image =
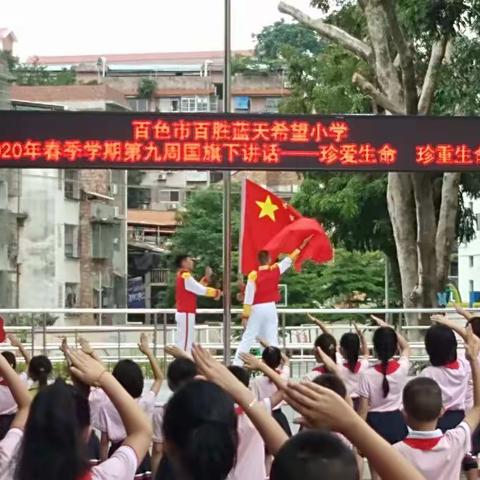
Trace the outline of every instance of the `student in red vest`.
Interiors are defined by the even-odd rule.
[[[205,275],[199,283],[193,278],[192,273],[194,266],[193,258],[187,255],[181,255],[176,258],[175,264],[178,269],[176,279],[176,320],[177,326],[176,343],[179,348],[189,353],[191,349],[194,339],[195,319],[197,296],[206,296],[219,300],[222,294],[221,290],[211,288],[207,286],[211,278],[212,272],[211,268],[207,267],[205,271]]]
[[[279,283],[281,275],[290,268],[295,260],[312,237],[308,237],[303,242],[300,247],[277,263],[271,263],[269,252],[263,250],[258,253],[259,268],[248,275],[248,282],[245,290],[242,323],[247,326],[244,332],[233,363],[238,366],[243,364],[239,354],[248,352],[258,337],[264,338],[271,346],[278,346],[278,318],[276,308],[276,302],[280,301]]]

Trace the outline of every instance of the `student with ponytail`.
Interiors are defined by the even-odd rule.
[[[49,378],[51,374],[53,369],[52,364],[48,357],[44,355],[33,356],[28,366],[28,374],[29,378],[33,381],[33,385],[29,389],[29,390],[33,398],[36,396],[38,392],[47,387]]]
[[[378,361],[360,374],[358,394],[360,398],[359,405],[359,413],[376,432],[391,444],[401,441],[407,435],[407,428],[402,414],[400,410],[402,402],[402,391],[407,381],[410,364],[409,360],[410,350],[408,343],[404,337],[398,333],[385,322],[377,317],[371,316],[379,326],[373,337],[374,350]],[[377,474],[371,468],[372,480],[378,480]],[[398,360],[394,358],[399,350],[400,356]]]

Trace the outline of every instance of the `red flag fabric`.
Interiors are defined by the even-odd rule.
[[[264,247],[265,250],[269,251],[272,258],[275,258],[282,253],[290,253],[301,245],[304,240],[311,236],[312,238],[303,249],[297,258],[295,264],[295,269],[300,270],[304,261],[311,260],[317,263],[324,263],[330,261],[333,257],[333,249],[329,239],[322,227],[315,219],[301,217],[285,227],[270,240]]]
[[[296,220],[302,217],[300,213],[277,196],[255,183],[247,179],[243,185],[242,200],[242,217],[240,241],[240,260],[241,270],[244,275],[248,275],[250,272],[258,267],[257,255],[259,251],[264,249],[265,245],[277,234],[285,227],[289,225]],[[298,247],[297,244],[292,250]]]
[[[4,327],[4,318],[0,316],[0,343],[4,342],[6,338],[6,333]]]

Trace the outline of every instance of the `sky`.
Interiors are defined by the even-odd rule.
[[[32,55],[59,55],[188,51],[219,50],[223,49],[223,0],[43,0],[15,0],[2,4],[0,27],[8,27],[14,31],[18,39],[14,53],[22,59]],[[279,0],[232,0],[232,46],[233,50],[253,48],[252,34],[260,32],[262,27],[283,18],[277,8]],[[317,17],[318,11],[309,7],[310,0],[288,0],[292,4]]]

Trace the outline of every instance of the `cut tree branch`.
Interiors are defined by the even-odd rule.
[[[436,237],[436,250],[437,280],[440,288],[445,288],[447,282],[450,264],[450,259],[452,247],[454,243],[456,234],[456,219],[458,212],[458,197],[461,174],[458,172],[448,172],[443,174],[441,201]]]
[[[374,100],[376,104],[380,106],[384,109],[392,114],[402,115],[405,113],[399,105],[397,105],[393,102],[385,95],[359,73],[354,73],[352,80],[353,84],[355,85],[368,95]]]
[[[351,35],[347,32],[337,27],[324,22],[319,19],[314,19],[295,7],[281,1],[278,6],[279,11],[290,16],[302,24],[316,31],[320,36],[329,40],[345,48],[358,57],[368,62],[371,60],[372,54],[372,50],[368,45],[357,38]]]
[[[447,36],[442,36],[439,40],[435,41],[432,47],[430,58],[421,93],[418,106],[418,114],[425,115],[429,113],[431,106],[438,76],[441,64],[445,55],[446,47],[448,40]]]
[[[417,92],[413,56],[411,47],[406,40],[401,25],[399,23],[394,0],[382,0],[387,19],[392,37],[398,52],[399,62],[401,68],[405,102],[405,110],[407,114],[417,114]]]

